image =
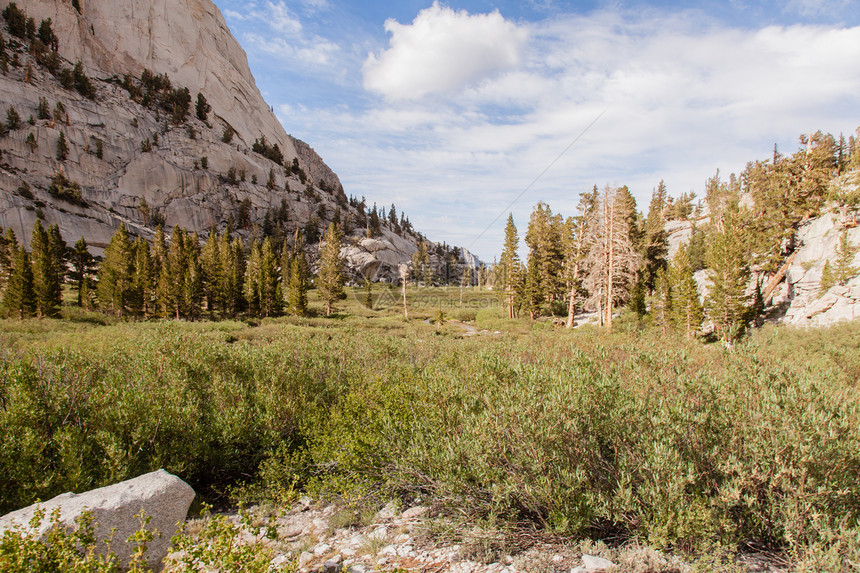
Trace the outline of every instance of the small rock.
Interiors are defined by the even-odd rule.
[[[290,564],[291,560],[285,555],[281,554],[272,559],[270,563],[270,567],[279,568],[284,565]]]
[[[331,551],[332,548],[329,544],[321,543],[314,547],[313,552],[314,556],[321,556]]]
[[[571,570],[571,573],[596,573],[607,570],[613,567],[614,563],[606,559],[585,554],[582,557],[583,565],[575,568]]]
[[[391,520],[396,516],[397,512],[397,508],[396,503],[392,501],[387,504],[382,510],[380,510],[377,516],[379,520]]]
[[[560,555],[557,554],[552,557],[552,562],[557,564],[563,561],[563,557]]]
[[[376,563],[381,566],[386,564],[388,562],[388,558],[384,556],[378,559]]]
[[[289,540],[296,537],[300,536],[303,532],[302,528],[298,527],[294,527],[292,528],[281,528],[278,533],[281,538],[285,538]]]
[[[384,539],[388,534],[388,528],[385,526],[378,526],[370,535],[370,537],[374,537],[378,539]]]
[[[345,547],[340,550],[340,551],[343,556],[348,557],[352,557],[356,555],[357,551],[352,547]]]
[[[405,510],[402,514],[403,519],[413,519],[418,518],[424,515],[428,512],[428,508],[424,506],[416,506]]]
[[[299,557],[299,563],[300,567],[303,567],[312,561],[314,558],[314,554],[306,551],[301,553]]]
[[[400,534],[394,538],[394,543],[400,544],[408,542],[411,538],[408,534]]]
[[[410,545],[404,545],[397,550],[397,554],[402,557],[406,557],[413,553],[413,547]]]
[[[387,545],[380,550],[380,553],[384,555],[397,555],[398,553],[397,548],[393,545]]]
[[[367,573],[367,568],[363,565],[359,564],[351,566],[348,570],[348,573]]]

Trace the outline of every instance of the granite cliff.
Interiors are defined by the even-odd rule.
[[[382,219],[371,246],[364,243],[370,213],[363,202],[346,196],[338,177],[309,145],[288,135],[257,89],[244,52],[228,29],[220,10],[209,0],[126,0],[112,1],[22,0],[16,5],[41,33],[41,23],[48,22],[54,36],[50,42],[14,33],[7,18],[2,19],[5,64],[0,79],[0,98],[7,116],[11,108],[20,121],[6,121],[0,136],[0,224],[28,243],[36,217],[58,227],[69,245],[83,236],[98,255],[122,221],[135,234],[149,237],[158,223],[200,232],[229,227],[250,239],[275,228],[284,236],[291,236],[296,228],[306,229],[310,245],[330,221],[340,221],[347,230],[346,256],[356,277],[367,270],[377,281],[397,278],[397,264],[408,262],[422,237],[407,225]],[[203,101],[203,113],[198,113],[197,101]]]

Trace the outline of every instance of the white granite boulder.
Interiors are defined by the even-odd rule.
[[[147,526],[148,530],[156,530],[160,533],[147,546],[146,558],[150,566],[158,570],[170,546],[170,540],[177,530],[177,525],[184,520],[195,494],[192,488],[181,479],[163,470],[159,470],[117,484],[100,488],[80,494],[65,493],[45,502],[33,505],[0,517],[0,533],[8,529],[18,528],[25,531],[29,529],[29,523],[37,509],[44,509],[45,516],[39,529],[31,533],[42,536],[51,528],[49,517],[56,508],[60,511],[60,524],[74,528],[76,518],[87,510],[94,516],[95,534],[99,542],[99,549],[105,546],[102,542],[110,536],[112,530],[116,530],[110,547],[122,564],[127,564],[136,545],[125,541],[140,528],[140,521],[136,516],[142,511],[151,518]]]

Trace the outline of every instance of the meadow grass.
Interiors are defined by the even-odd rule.
[[[760,547],[783,551],[798,568],[844,570],[860,561],[860,352],[860,323],[809,332],[768,326],[732,349],[667,336],[655,330],[634,328],[607,333],[591,326],[568,331],[548,324],[504,320],[490,293],[474,291],[472,303],[459,305],[459,289],[411,293],[414,310],[405,322],[398,307],[367,309],[357,288],[334,317],[287,317],[249,322],[122,322],[83,320],[0,322],[0,472],[7,477],[0,495],[0,512],[71,490],[82,491],[162,467],[180,476],[211,500],[240,485],[273,499],[295,487],[321,496],[431,498],[439,509],[479,522],[573,538],[631,540],[659,548],[695,553]],[[427,323],[442,307],[448,316],[475,311],[474,324],[491,332],[465,339],[457,326]]]

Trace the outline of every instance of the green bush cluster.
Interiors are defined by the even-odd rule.
[[[275,498],[295,487],[314,493],[431,498],[472,518],[578,537],[634,538],[660,548],[691,551],[759,544],[788,551],[797,563],[810,560],[825,568],[860,558],[860,397],[857,385],[856,345],[860,331],[858,324],[806,336],[769,328],[733,350],[653,336],[653,330],[609,334],[588,328],[459,339],[436,334],[433,325],[418,324],[387,333],[348,319],[337,327],[277,319],[249,329],[237,323],[110,326],[14,343],[22,350],[1,357],[0,472],[10,477],[2,493],[2,509],[10,509],[66,490],[96,487],[163,466],[206,492],[255,479],[261,491]],[[73,336],[77,351],[64,350]]]
[[[204,494],[251,476],[262,458],[279,443],[290,440],[297,425],[299,403],[312,400],[299,388],[305,378],[294,363],[277,361],[267,352],[259,353],[218,343],[219,333],[186,332],[168,325],[134,331],[126,326],[105,328],[92,347],[76,351],[54,348],[15,358],[4,356],[0,361],[0,471],[5,475],[0,511],[7,511],[67,491],[81,491],[127,479],[161,467],[181,476]]]

